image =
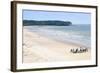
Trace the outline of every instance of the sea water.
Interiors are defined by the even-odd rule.
[[[42,36],[43,36],[47,37],[56,41],[58,41],[66,43],[70,42],[71,43],[79,45],[85,46],[90,48],[91,46],[91,26],[89,24],[85,25],[87,24],[82,25],[84,24],[80,25],[76,25],[66,26],[25,26],[24,28],[29,30],[30,32],[34,32]]]

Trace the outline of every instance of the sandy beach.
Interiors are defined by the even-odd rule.
[[[63,61],[68,61],[83,60],[87,60],[91,58],[91,53],[89,48],[88,52],[83,53],[79,53],[75,54],[71,53],[70,50],[71,49],[74,47],[74,48],[78,48],[82,46],[70,43],[65,43],[57,41],[54,40],[47,37],[41,36],[39,34],[32,32],[31,32],[27,29],[23,28],[23,63],[27,63],[42,62],[48,62]]]

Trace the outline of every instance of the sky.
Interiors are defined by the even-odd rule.
[[[23,20],[56,20],[67,21],[71,21],[73,25],[74,24],[91,24],[91,14],[90,13],[86,13],[74,12],[67,12],[55,11],[57,12],[53,11],[43,11],[29,10],[23,10]]]

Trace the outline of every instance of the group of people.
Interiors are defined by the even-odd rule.
[[[75,53],[83,53],[88,52],[88,48],[84,48],[80,47],[81,48],[74,48],[70,50],[70,52]]]

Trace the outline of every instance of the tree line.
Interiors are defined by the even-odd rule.
[[[42,21],[30,20],[23,20],[23,24],[24,26],[37,25],[45,25],[54,26],[52,25],[57,26],[68,26],[72,25],[72,22],[68,21],[60,21],[54,20]]]

